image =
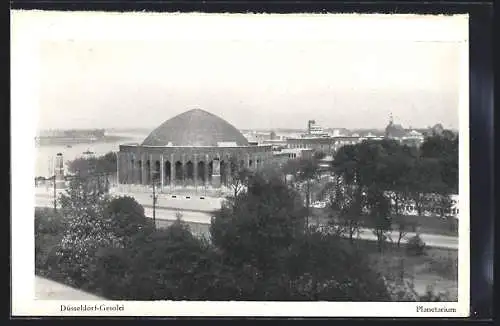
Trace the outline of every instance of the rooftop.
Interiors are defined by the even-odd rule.
[[[209,112],[199,109],[192,109],[176,116],[166,121],[150,133],[148,137],[143,141],[142,145],[147,146],[196,146],[194,147],[211,146],[216,147],[220,144],[226,144],[230,143],[239,146],[249,146],[248,140],[233,126],[221,118]]]

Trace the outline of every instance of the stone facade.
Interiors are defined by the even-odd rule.
[[[237,163],[238,167],[245,168],[256,171],[272,159],[272,149],[270,145],[264,146],[213,147],[207,146],[194,147],[188,146],[157,146],[135,145],[121,145],[118,155],[118,184],[151,185],[154,180],[159,187],[177,186],[206,186],[217,187],[230,184],[231,168],[230,159]]]

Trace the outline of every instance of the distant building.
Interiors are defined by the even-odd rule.
[[[262,142],[262,145],[270,145],[271,147],[273,152],[279,151],[287,148],[287,144],[286,140],[282,140],[276,139],[278,140],[266,140]]]
[[[278,164],[282,164],[289,160],[295,159],[306,158],[312,158],[314,153],[315,152],[311,149],[293,149],[283,148],[285,149],[281,149],[273,151],[273,157]]]
[[[402,137],[401,142],[404,144],[416,146],[420,146],[423,142],[425,138],[423,134],[415,130],[410,130],[406,135]]]
[[[308,120],[308,128],[306,133],[298,137],[297,136],[287,137],[285,141],[286,143],[286,148],[293,150],[302,149],[309,149],[315,152],[322,152],[326,154],[333,154],[340,148],[345,145],[358,143],[362,139],[358,136],[354,136],[348,135],[347,129],[339,128],[341,129],[332,129],[330,134],[317,124],[315,120]]]
[[[403,144],[411,146],[419,146],[424,142],[425,136],[423,133],[416,130],[407,129],[403,128],[400,124],[395,124],[391,114],[389,123],[385,129],[385,139],[392,139],[397,141]]]
[[[323,152],[326,154],[333,154],[344,145],[348,145],[355,144],[360,142],[360,137],[346,136],[342,136],[338,137],[311,137],[293,138],[289,138],[286,140],[288,148],[293,149],[311,149],[317,152]]]
[[[270,140],[272,135],[272,133],[268,133],[262,132],[253,131],[251,132],[247,132],[244,134],[243,135],[248,141],[252,143],[256,143],[260,144],[267,140]]]
[[[325,132],[323,128],[321,126],[317,125],[315,120],[310,120],[309,119],[308,124],[307,135],[306,133],[305,137],[327,137],[329,136],[327,132]]]
[[[348,129],[344,128],[329,128],[328,131],[329,136],[334,137],[348,136],[352,134],[351,133]]]
[[[364,140],[380,140],[384,139],[384,137],[379,135],[371,134],[373,133],[369,132],[368,133],[364,135],[360,135],[359,137],[361,141]]]
[[[385,131],[385,137],[389,139],[394,139],[398,140],[405,136],[406,135],[406,131],[400,124],[396,124],[394,123],[392,115],[390,117],[389,124],[386,126]]]

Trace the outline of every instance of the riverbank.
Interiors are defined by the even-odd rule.
[[[105,155],[106,153],[119,151],[119,145],[126,143],[140,143],[144,139],[142,135],[124,134],[107,134],[103,140],[93,141],[88,137],[84,142],[64,143],[54,143],[43,145],[37,145],[35,150],[36,154],[35,172],[35,176],[49,176],[53,175],[54,166],[56,155],[60,152],[63,156],[64,163],[71,161],[84,155],[83,153],[88,151],[93,153],[97,156]]]
[[[131,137],[120,136],[114,135],[109,135],[105,136],[96,139],[94,138],[82,137],[75,138],[77,137],[37,137],[36,140],[37,146],[53,146],[70,145],[68,146],[79,144],[109,143],[128,141],[135,139]]]

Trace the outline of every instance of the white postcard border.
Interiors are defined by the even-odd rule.
[[[137,316],[292,316],[367,317],[448,317],[469,315],[470,262],[469,251],[469,132],[468,16],[464,15],[449,16],[387,15],[337,15],[337,29],[333,29],[329,37],[346,41],[355,39],[372,40],[406,40],[410,38],[425,41],[438,41],[442,40],[463,42],[464,54],[460,69],[463,73],[460,103],[460,150],[459,154],[460,178],[459,269],[459,301],[454,303],[413,303],[291,302],[287,303],[253,302],[149,302],[129,301],[125,302],[103,301],[43,301],[34,299],[34,191],[33,187],[35,154],[34,140],[37,121],[38,94],[38,47],[41,40],[67,40],[71,39],[116,40],[176,38],[183,39],[217,38],[219,34],[213,32],[226,26],[227,20],[236,19],[238,23],[229,37],[267,38],[272,39],[283,37],[279,32],[291,27],[297,31],[289,37],[302,38],[321,37],[314,32],[328,25],[329,15],[253,15],[255,19],[261,19],[257,29],[248,15],[170,14],[133,13],[129,14],[107,13],[72,13],[27,11],[13,11],[11,18],[12,102],[11,111],[12,135],[11,139],[12,193],[12,314],[17,316],[40,315],[67,316]],[[189,20],[194,24],[210,21],[214,29],[201,34],[199,29],[179,29],[171,33],[157,32],[159,24],[176,25],[181,19]],[[79,305],[102,306],[123,305],[123,310],[105,313],[96,311],[61,311],[61,305]],[[308,29],[298,29],[288,24],[286,16],[294,16],[298,19],[314,20]],[[271,31],[267,27],[272,19],[279,19],[283,27]],[[358,23],[362,21],[383,21],[367,30]],[[402,18],[418,22],[412,25],[400,24]],[[444,307],[452,312],[438,311]],[[396,29],[394,20],[399,22]]]

